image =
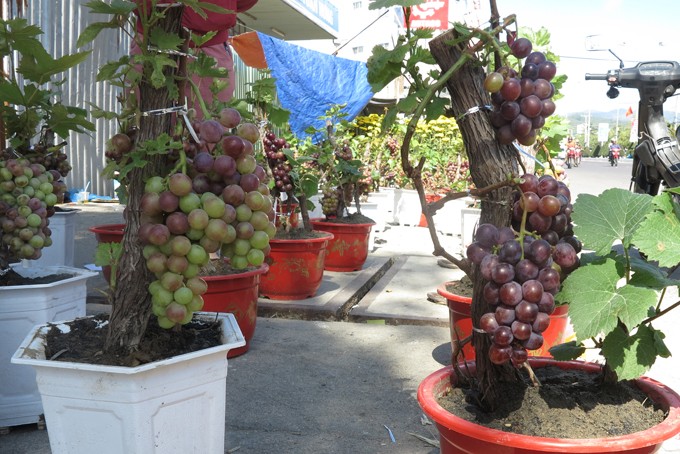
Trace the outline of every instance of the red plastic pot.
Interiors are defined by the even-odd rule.
[[[333,239],[329,242],[325,265],[325,270],[343,272],[360,270],[363,266],[368,256],[368,247],[371,230],[375,223],[350,224],[348,223],[337,223],[320,219],[312,219],[311,223],[314,229],[321,231],[328,232],[333,234]]]
[[[294,239],[270,239],[271,250],[268,259],[269,271],[261,276],[259,289],[260,295],[274,300],[299,300],[315,296],[321,284],[328,243],[333,237],[331,233],[323,232],[324,236],[316,238]]]
[[[437,194],[426,194],[425,197],[427,203],[431,203],[438,200],[442,198],[444,196]],[[423,227],[428,227],[427,219],[426,218],[424,214],[421,214],[420,219],[418,226]]]
[[[255,331],[257,315],[257,306],[260,278],[262,274],[267,272],[270,267],[266,264],[262,264],[258,269],[236,274],[209,276],[202,277],[208,284],[207,292],[203,295],[204,305],[202,310],[208,312],[220,312],[233,314],[246,341],[245,346],[229,350],[227,357],[229,358],[245,354],[249,349],[251,340]]]
[[[287,216],[289,224],[293,228],[299,228],[300,224],[300,215],[297,203],[291,203],[290,208],[285,200],[278,205],[275,221],[275,224],[278,228],[281,224],[280,217],[283,216]]]
[[[658,425],[646,430],[632,434],[607,438],[587,439],[565,439],[531,436],[511,433],[484,427],[451,414],[437,403],[437,398],[447,392],[451,387],[451,380],[455,385],[456,379],[452,366],[448,366],[437,371],[425,378],[418,388],[418,400],[425,414],[436,423],[440,436],[441,454],[476,453],[515,454],[563,453],[615,453],[644,454],[656,452],[662,443],[680,433],[680,396],[668,387],[652,379],[645,377],[636,380],[637,386],[668,413],[666,419]],[[547,358],[529,358],[532,368],[555,366],[565,369],[579,369],[594,373],[600,370],[600,365],[578,361],[557,361]],[[474,361],[466,363],[472,373],[476,371]]]
[[[99,243],[119,243],[122,241],[126,224],[108,224],[93,226],[88,229],[89,231],[94,233],[96,238]],[[103,275],[107,282],[110,282],[111,272],[110,266],[107,265],[102,268]]]
[[[438,294],[446,298],[449,311],[449,323],[452,342],[466,338],[472,333],[471,305],[472,299],[464,296],[453,294],[446,289],[447,282],[438,286],[437,290]],[[542,347],[538,349],[528,351],[530,356],[552,357],[548,350],[554,346],[565,342],[568,329],[568,305],[556,306],[554,311],[550,316],[550,325],[542,334],[544,339],[544,343]],[[463,352],[465,360],[474,360],[475,356],[475,350],[470,342],[463,347]]]

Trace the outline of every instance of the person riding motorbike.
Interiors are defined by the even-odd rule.
[[[621,147],[616,141],[613,137],[611,141],[609,148],[609,160],[611,165],[618,165],[618,160],[620,156],[621,148]]]

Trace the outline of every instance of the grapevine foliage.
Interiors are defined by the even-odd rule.
[[[556,359],[575,359],[583,353],[582,342],[592,339],[619,379],[631,379],[643,375],[654,363],[657,356],[668,357],[669,352],[664,342],[664,334],[654,328],[653,321],[663,313],[659,290],[671,286],[677,286],[680,282],[668,276],[668,270],[661,267],[677,265],[680,260],[677,250],[677,243],[680,236],[680,223],[677,206],[668,192],[653,197],[645,194],[634,194],[622,189],[608,189],[598,196],[580,195],[574,204],[573,219],[575,224],[574,231],[592,253],[583,255],[580,268],[576,270],[566,279],[556,300],[570,305],[569,314],[578,341],[552,348],[550,352]]]

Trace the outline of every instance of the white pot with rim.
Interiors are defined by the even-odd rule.
[[[223,453],[224,449],[227,361],[227,351],[245,345],[245,340],[233,315],[225,313],[195,313],[203,321],[219,321],[222,331],[222,345],[134,367],[109,366],[46,360],[44,341],[49,326],[36,326],[24,340],[12,358],[13,364],[28,365],[35,369],[38,388],[42,396],[52,454],[96,454],[203,453]]]

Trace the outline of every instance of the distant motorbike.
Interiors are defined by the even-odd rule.
[[[578,167],[578,164],[576,160],[576,150],[574,147],[570,147],[567,149],[566,164],[568,169],[572,169],[572,166],[577,167]]]
[[[610,165],[613,166],[618,166],[618,161],[620,156],[619,149],[612,149],[610,152],[609,157]]]
[[[624,68],[622,61],[619,69],[610,70],[605,74],[585,74],[585,80],[605,80],[610,87],[606,95],[612,99],[619,95],[618,87],[638,89],[640,97],[638,112],[638,145],[634,148],[631,184],[631,189],[638,193],[657,194],[661,185],[671,188],[680,186],[680,151],[677,134],[671,134],[664,117],[663,106],[666,100],[673,95],[680,86],[680,63],[673,61],[647,61],[630,68]]]

